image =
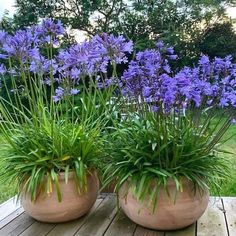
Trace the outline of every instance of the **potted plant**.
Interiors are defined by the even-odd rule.
[[[126,215],[136,223],[149,228],[161,230],[173,230],[185,227],[195,222],[203,213],[208,205],[209,191],[214,189],[219,193],[219,187],[224,181],[227,176],[229,165],[228,161],[224,156],[219,144],[230,125],[235,114],[236,97],[235,90],[235,79],[234,72],[236,67],[229,58],[221,59],[216,58],[212,63],[206,56],[201,57],[197,68],[185,68],[175,75],[171,75],[168,59],[176,59],[172,47],[166,48],[162,42],[158,42],[157,48],[138,53],[123,76],[124,87],[122,87],[124,96],[122,106],[124,114],[123,121],[115,125],[115,131],[108,137],[109,143],[107,150],[110,156],[110,164],[105,167],[104,180],[106,185],[116,180],[115,190],[118,194],[119,204]]]
[[[125,53],[131,51],[132,43],[128,43],[121,37],[109,36],[105,34],[95,37],[88,41],[60,50],[60,44],[64,31],[60,21],[56,22],[50,19],[43,21],[41,25],[24,30],[17,31],[14,36],[2,32],[0,43],[2,56],[5,64],[1,64],[1,74],[3,78],[2,92],[0,98],[0,109],[2,121],[0,125],[1,134],[6,142],[1,144],[3,152],[0,161],[1,168],[0,177],[1,181],[7,181],[16,185],[16,191],[26,212],[34,218],[40,221],[51,222],[60,222],[75,219],[87,213],[96,200],[99,188],[98,172],[104,156],[102,132],[109,118],[112,105],[110,100],[112,89],[108,86],[112,84],[109,77],[115,78],[115,65],[126,61]]]
[[[103,140],[101,136],[101,131],[104,121],[102,115],[99,119],[97,109],[92,101],[92,97],[85,92],[81,92],[80,97],[80,102],[75,102],[73,97],[67,95],[56,104],[52,98],[47,98],[48,94],[45,87],[38,80],[33,83],[25,86],[26,92],[23,103],[22,95],[16,87],[14,93],[14,103],[10,96],[7,101],[3,96],[0,100],[2,120],[0,125],[1,133],[4,141],[1,145],[1,181],[12,183],[16,186],[16,192],[25,211],[31,216],[39,221],[48,222],[62,222],[75,219],[87,213],[96,201],[99,189],[99,184],[98,173],[103,155]],[[14,84],[14,78],[12,80]]]
[[[26,212],[35,219],[46,222],[59,222],[71,220],[79,217],[88,212],[96,200],[99,188],[99,182],[97,174],[99,156],[102,157],[101,144],[101,139],[99,139],[99,129],[96,127],[92,128],[78,121],[72,123],[67,120],[62,121],[54,120],[46,110],[41,109],[42,117],[38,117],[29,122],[21,125],[13,124],[11,129],[2,126],[2,134],[6,142],[2,145],[3,155],[1,159],[1,181],[8,181],[16,184],[18,194],[21,199],[21,203]]]

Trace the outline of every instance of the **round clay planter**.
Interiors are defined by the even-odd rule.
[[[99,188],[99,181],[96,172],[91,172],[91,174],[87,174],[87,190],[80,194],[78,193],[73,171],[69,173],[68,183],[65,183],[64,175],[63,173],[59,175],[59,181],[62,194],[62,200],[60,203],[58,200],[54,184],[53,186],[53,190],[50,195],[44,194],[39,193],[35,202],[32,202],[29,194],[22,194],[21,203],[25,211],[32,217],[39,221],[46,222],[51,222],[55,223],[60,222],[64,222],[78,218],[82,216],[88,212],[96,201],[97,196]]]
[[[209,194],[207,190],[200,193],[198,189],[194,194],[193,188],[194,184],[186,179],[183,179],[182,182],[183,188],[183,192],[178,192],[176,197],[176,201],[174,203],[174,199],[176,192],[176,186],[173,180],[169,180],[167,184],[170,196],[168,196],[167,192],[161,187],[159,195],[157,198],[157,204],[155,209],[153,212],[153,207],[150,207],[148,197],[141,203],[135,198],[130,187],[128,190],[128,182],[125,182],[122,186],[119,191],[119,202],[121,207],[125,213],[131,220],[140,225],[149,228],[159,230],[174,230],[186,227],[194,223],[204,212],[208,204],[209,198]]]

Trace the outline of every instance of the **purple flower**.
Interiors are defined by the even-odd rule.
[[[125,64],[127,61],[126,53],[131,53],[133,50],[133,43],[134,42],[130,41],[127,42],[125,38],[121,35],[117,37],[116,38],[113,34],[109,35],[105,33],[101,34],[101,36],[97,35],[91,39],[92,43],[97,51],[102,57],[103,59],[105,58],[109,60],[113,63],[120,64],[124,62]]]
[[[124,84],[122,93],[126,96],[137,99],[141,98],[148,102],[155,102],[163,108],[166,113],[170,112],[172,110],[178,110],[180,106],[185,110],[193,106],[198,107],[203,106],[210,106],[231,107],[236,108],[236,64],[232,64],[232,57],[216,58],[212,61],[206,56],[201,56],[199,60],[198,66],[193,68],[185,67],[174,76],[170,76],[171,72],[171,68],[168,62],[169,56],[175,56],[171,59],[176,59],[173,47],[166,48],[167,55],[165,55],[165,44],[158,42],[157,49],[147,50],[137,53],[135,59],[129,63],[129,67],[124,73],[122,77],[123,84]]]
[[[81,91],[79,90],[74,88],[70,90],[70,94],[73,95],[75,95],[79,93]]]
[[[81,71],[77,68],[75,67],[71,69],[71,78],[74,79],[78,79],[81,73]]]
[[[163,103],[164,108],[167,112],[175,102],[176,98],[176,82],[173,77],[168,76],[171,71],[168,61],[165,57],[164,52],[157,49],[153,49],[147,50],[137,53],[135,59],[129,63],[129,68],[123,73],[122,80],[124,84],[122,93],[128,96],[138,99],[139,97],[143,98],[147,102],[154,102]],[[158,47],[164,47],[164,44],[161,43]]]
[[[30,57],[35,49],[34,46],[34,38],[31,31],[29,30],[19,30],[12,36],[13,35],[8,35],[6,38],[4,44],[3,42],[2,50],[4,54],[5,54],[7,58],[12,57],[16,57],[17,59],[22,61],[23,63],[31,59],[30,58]]]
[[[7,70],[6,69],[5,65],[4,64],[0,64],[0,74],[3,75],[5,74]]]
[[[175,77],[179,80],[181,76],[187,81],[189,81],[189,86],[186,86],[181,89],[181,93],[189,100],[189,102],[193,101],[197,107],[205,101],[205,106],[209,106],[216,105],[221,107],[236,106],[236,89],[235,78],[236,80],[235,66],[232,62],[232,57],[220,58],[216,58],[211,62],[208,57],[202,56],[199,61],[199,66],[195,68],[189,68],[187,67],[181,70]]]
[[[158,112],[159,111],[159,107],[157,106],[151,106],[151,110],[154,112]]]
[[[150,87],[144,87],[143,90],[143,94],[142,92],[143,96],[143,97],[148,98],[151,94],[152,92]]]
[[[231,124],[235,125],[236,123],[236,119],[232,119],[231,122]]]
[[[162,42],[161,40],[157,42],[156,46],[158,49],[162,49],[164,46],[163,40]]]
[[[204,55],[200,58],[199,63],[201,65],[208,64],[210,62],[209,57],[208,57]]]
[[[175,60],[179,57],[176,55],[170,55],[167,57],[171,60]]]
[[[55,95],[53,97],[53,101],[56,102],[60,101],[63,97],[64,95],[65,90],[63,88],[59,87],[55,90]]]
[[[3,44],[4,43],[7,36],[7,33],[5,31],[1,30],[0,31],[0,43]]]
[[[166,48],[166,52],[169,54],[174,54],[174,49],[171,45],[171,47]]]
[[[37,36],[48,35],[53,35],[57,36],[59,35],[63,35],[65,31],[60,20],[58,20],[55,22],[51,19],[49,18],[42,21],[42,24],[35,28],[35,31]]]
[[[133,44],[131,40],[127,42],[123,36],[116,37],[113,35],[108,35],[104,33],[101,36],[97,35],[90,40],[83,43],[77,44],[72,46],[67,50],[60,52],[58,57],[59,65],[59,71],[62,75],[66,77],[70,76],[74,79],[78,79],[80,76],[87,75],[91,76],[100,72],[107,73],[107,69],[110,64],[117,64],[126,63],[127,59],[126,54],[131,53],[133,49]]]

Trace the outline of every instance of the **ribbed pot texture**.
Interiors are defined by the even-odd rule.
[[[194,186],[192,182],[184,178],[182,180],[183,187],[183,191],[177,193],[176,201],[173,200],[176,193],[176,186],[173,180],[169,180],[167,184],[170,196],[169,197],[165,189],[161,187],[159,196],[157,198],[157,204],[155,209],[153,213],[153,208],[149,206],[148,201],[149,203],[148,197],[141,203],[136,199],[132,192],[131,188],[127,189],[128,187],[128,182],[125,182],[122,186],[119,191],[119,202],[121,207],[125,213],[131,220],[140,225],[149,228],[159,230],[174,230],[186,227],[194,223],[204,212],[207,207],[209,199],[209,194],[207,190],[200,193],[198,189],[194,194],[193,188]]]
[[[96,172],[92,172],[91,174],[87,174],[87,190],[79,194],[76,187],[76,184],[73,171],[69,173],[68,183],[65,184],[64,173],[59,175],[59,181],[62,194],[62,200],[60,203],[58,200],[56,190],[54,185],[53,190],[50,195],[39,193],[35,202],[32,202],[29,194],[22,194],[21,203],[25,211],[32,217],[39,221],[46,222],[53,222],[53,223],[69,221],[80,217],[87,213],[91,209],[94,204],[96,200],[99,188],[99,181]]]

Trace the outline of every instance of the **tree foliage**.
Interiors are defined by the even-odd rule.
[[[226,8],[229,6],[236,6],[236,0],[16,0],[16,6],[17,12],[12,19],[5,19],[5,28],[14,30],[34,24],[40,21],[41,18],[50,17],[61,19],[63,24],[70,29],[83,31],[88,37],[103,32],[124,34],[128,38],[134,40],[137,51],[151,46],[160,38],[164,41],[175,46],[177,53],[181,56],[180,65],[194,63],[196,57],[202,52],[209,54],[211,57],[227,55],[236,46],[233,24],[226,14]]]
[[[216,56],[218,57],[222,57],[226,54],[230,54],[236,58],[236,35],[233,28],[232,24],[230,22],[226,22],[221,24],[220,23],[216,23],[213,27],[209,28],[207,32],[206,31],[202,38],[199,46],[201,52],[208,55],[212,58]]]

